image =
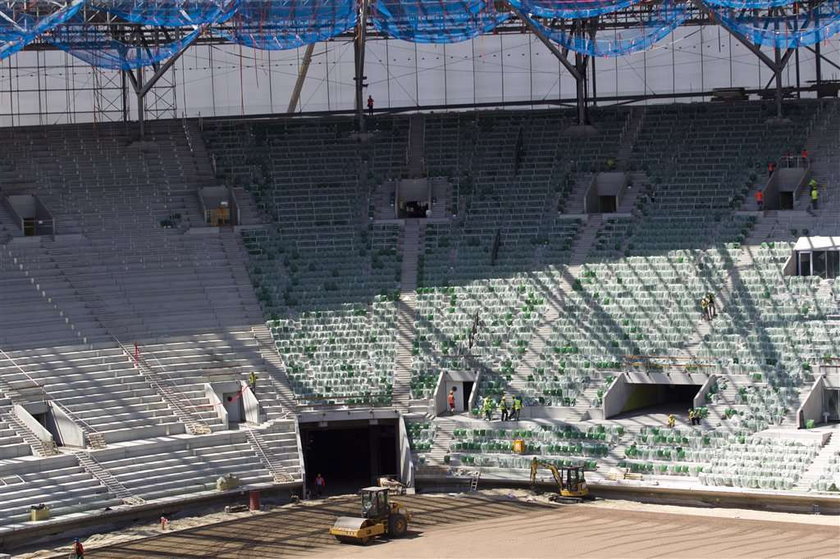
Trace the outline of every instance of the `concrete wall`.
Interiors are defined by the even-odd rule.
[[[596,213],[600,212],[600,202],[598,192],[596,176],[593,176],[587,189],[584,195],[584,213]]]
[[[407,430],[404,418],[401,415],[398,420],[398,437],[399,453],[398,462],[400,469],[400,480],[408,487],[414,487],[414,469]]]
[[[777,168],[770,176],[763,189],[764,197],[764,209],[769,210],[775,210],[779,208],[780,201],[779,200],[779,171]]]
[[[434,415],[436,416],[447,410],[446,391],[446,379],[445,374],[441,372],[438,379],[433,397],[434,409]]]
[[[27,409],[20,405],[13,405],[13,414],[40,440],[49,443],[55,442],[54,441],[53,435],[32,416]],[[47,408],[46,404],[44,407]]]
[[[260,406],[258,398],[250,389],[246,382],[242,381],[241,384],[241,394],[243,406],[243,411],[245,420],[250,423],[261,423],[263,419],[259,412]]]
[[[797,427],[801,429],[805,427],[808,420],[814,420],[815,423],[820,423],[824,420],[822,416],[825,386],[823,377],[819,377],[812,386],[810,391],[804,399],[800,407],[797,412]]]
[[[693,400],[693,407],[696,408],[703,407],[706,405],[705,396],[709,391],[712,385],[716,384],[717,376],[715,375],[710,375],[706,382],[701,386]]]
[[[66,446],[82,448],[87,447],[85,434],[81,426],[77,425],[62,409],[50,402],[50,412],[47,414],[48,422],[47,428],[57,436],[57,443]]]
[[[607,419],[620,413],[624,408],[631,391],[632,387],[628,382],[626,374],[622,372],[616,378],[612,384],[604,394],[602,406],[604,418]]]
[[[398,181],[396,194],[397,206],[401,202],[421,202],[430,204],[431,200],[431,190],[429,181],[424,178],[419,179],[403,179]]]
[[[221,398],[214,388],[214,386],[209,383],[205,383],[204,386],[205,394],[208,399],[210,404],[214,409],[218,418],[222,421],[223,425],[227,427],[229,424],[228,414],[224,406]]]
[[[597,189],[598,196],[617,196],[619,203],[628,183],[627,173],[621,171],[599,172],[595,178]]]

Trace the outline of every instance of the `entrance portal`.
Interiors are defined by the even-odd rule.
[[[355,492],[363,487],[376,484],[377,477],[388,475],[399,477],[398,460],[399,453],[397,420],[368,420],[333,421],[318,423],[300,423],[308,490],[313,491],[315,477],[320,473],[326,479],[326,494]]]

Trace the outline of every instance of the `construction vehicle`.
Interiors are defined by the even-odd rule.
[[[390,476],[385,476],[377,478],[379,487],[388,488],[391,495],[406,495],[406,485]]]
[[[330,530],[330,534],[336,537],[339,542],[346,543],[368,544],[374,537],[387,535],[392,538],[403,537],[407,531],[410,515],[406,508],[397,502],[389,500],[389,489],[385,487],[367,487],[360,490],[362,518],[350,517],[338,517]]]
[[[558,467],[551,463],[538,460],[537,458],[533,458],[530,468],[530,481],[532,489],[534,488],[538,471],[540,467],[546,468],[550,470],[553,476],[557,486],[557,496],[552,496],[551,500],[557,502],[579,502],[593,499],[589,492],[584,475],[584,471],[583,467],[579,466]]]

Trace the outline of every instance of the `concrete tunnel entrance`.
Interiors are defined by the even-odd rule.
[[[398,457],[399,453],[398,420],[394,419],[329,421],[313,423],[301,423],[300,427],[306,473],[306,486],[308,491],[314,492],[314,480],[319,472],[326,480],[326,495],[353,493],[364,487],[376,484],[378,477],[388,475],[399,477]]]

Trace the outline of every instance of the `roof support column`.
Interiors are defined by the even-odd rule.
[[[186,51],[190,44],[186,44],[182,49],[175,53],[161,65],[157,63],[151,64],[154,71],[147,81],[144,81],[144,68],[141,66],[134,70],[128,68],[124,72],[132,86],[137,99],[137,108],[139,127],[139,134],[141,138],[145,136],[145,97],[161,78],[177,61]]]
[[[568,48],[561,49],[549,39],[540,27],[536,25],[534,21],[518,7],[513,5],[509,0],[503,0],[503,4],[520,19],[520,20],[546,47],[557,59],[576,81],[578,124],[583,125],[588,123],[586,89],[586,67],[589,56],[575,53],[575,64],[571,63],[568,58]]]
[[[355,62],[355,106],[359,131],[364,133],[366,126],[364,112],[364,98],[363,93],[366,86],[364,73],[367,19],[369,0],[359,0],[359,12],[356,29],[354,42]]]
[[[777,118],[783,118],[782,102],[783,98],[782,73],[794,52],[798,49],[788,47],[783,55],[780,47],[774,47],[774,58],[772,59],[761,50],[760,46],[753,43],[741,33],[722,24],[722,22],[718,21],[714,12],[709,9],[706,5],[699,1],[695,3],[701,10],[707,14],[710,20],[717,23],[726,30],[729,34],[740,42],[746,47],[773,72],[776,86],[775,98]]]
[[[299,74],[292,93],[287,111],[289,113],[295,112],[299,101],[302,90],[311,62],[314,50],[315,44],[311,44],[307,45],[299,71]]]

